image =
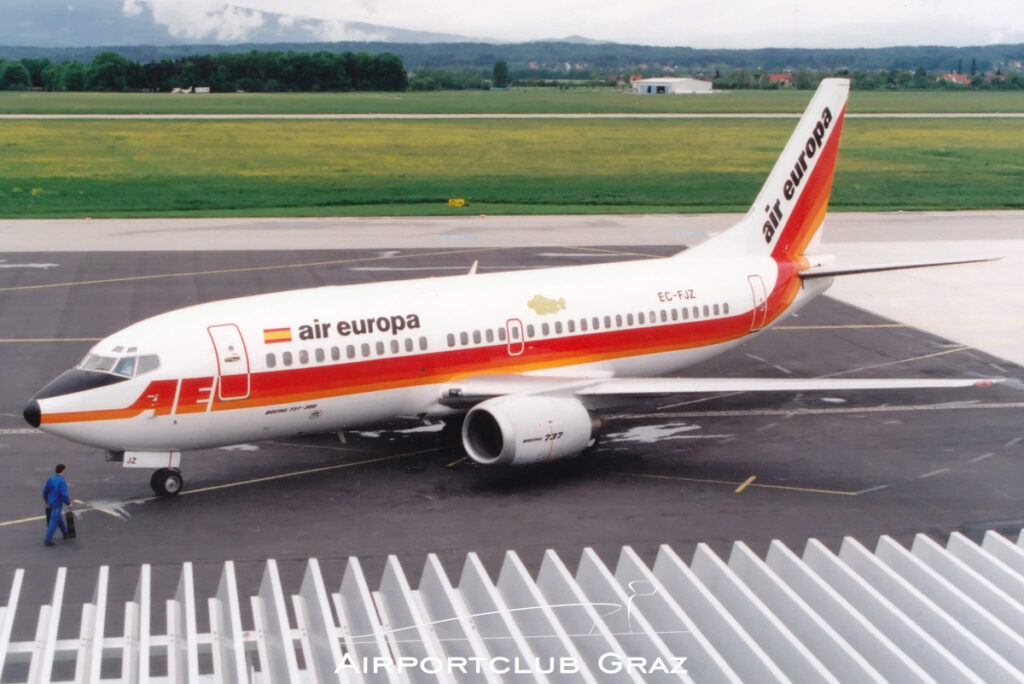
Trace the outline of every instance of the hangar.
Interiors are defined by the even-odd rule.
[[[632,84],[632,92],[642,94],[677,94],[712,93],[712,83],[701,79],[677,77],[660,77],[635,80]]]

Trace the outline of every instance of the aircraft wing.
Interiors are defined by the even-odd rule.
[[[494,375],[490,376],[473,376],[450,383],[443,396],[442,403],[451,407],[469,407],[481,401],[498,396],[531,394],[542,395],[563,395],[584,397],[639,397],[678,394],[753,392],[781,392],[948,388],[989,386],[1003,381],[1003,378],[872,378],[868,379],[848,378],[676,378],[667,377],[645,378],[616,378],[612,377],[584,378],[523,375]]]

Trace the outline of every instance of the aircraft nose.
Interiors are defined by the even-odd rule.
[[[39,404],[37,400],[33,398],[26,405],[23,412],[23,415],[26,421],[34,428],[39,428],[41,421],[41,412]]]

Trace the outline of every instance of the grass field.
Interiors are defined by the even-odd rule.
[[[740,210],[752,200],[794,125],[780,120],[624,120],[408,121],[6,121],[0,129],[0,215],[7,217],[45,216],[250,215],[321,215],[696,211]],[[845,124],[832,207],[847,210],[1002,208],[1024,207],[1024,120],[891,120],[850,120]],[[448,197],[464,197],[472,203],[466,209],[448,209]]]
[[[411,93],[328,93],[173,95],[167,94],[0,92],[0,113],[443,113],[625,113],[692,112],[696,113],[801,112],[812,94],[808,91],[738,91],[701,95],[647,96],[616,92],[609,88],[560,90],[552,88],[530,88],[505,91],[458,91]],[[1024,92],[992,91],[876,92],[856,91],[850,97],[849,112],[1024,112]]]

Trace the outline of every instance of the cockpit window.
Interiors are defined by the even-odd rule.
[[[91,370],[105,372],[111,372],[117,361],[116,357],[109,357],[90,354],[86,356],[80,366],[83,370]]]
[[[120,359],[112,371],[114,374],[121,375],[125,377],[133,377],[135,373],[136,360],[136,356],[129,356]]]
[[[111,373],[119,376],[131,378],[154,370],[160,367],[159,357],[155,355],[127,356],[119,358],[88,354],[79,365],[79,369]]]
[[[157,369],[160,365],[159,357],[155,355],[141,355],[138,359],[138,363],[136,369],[136,375],[141,375]]]

